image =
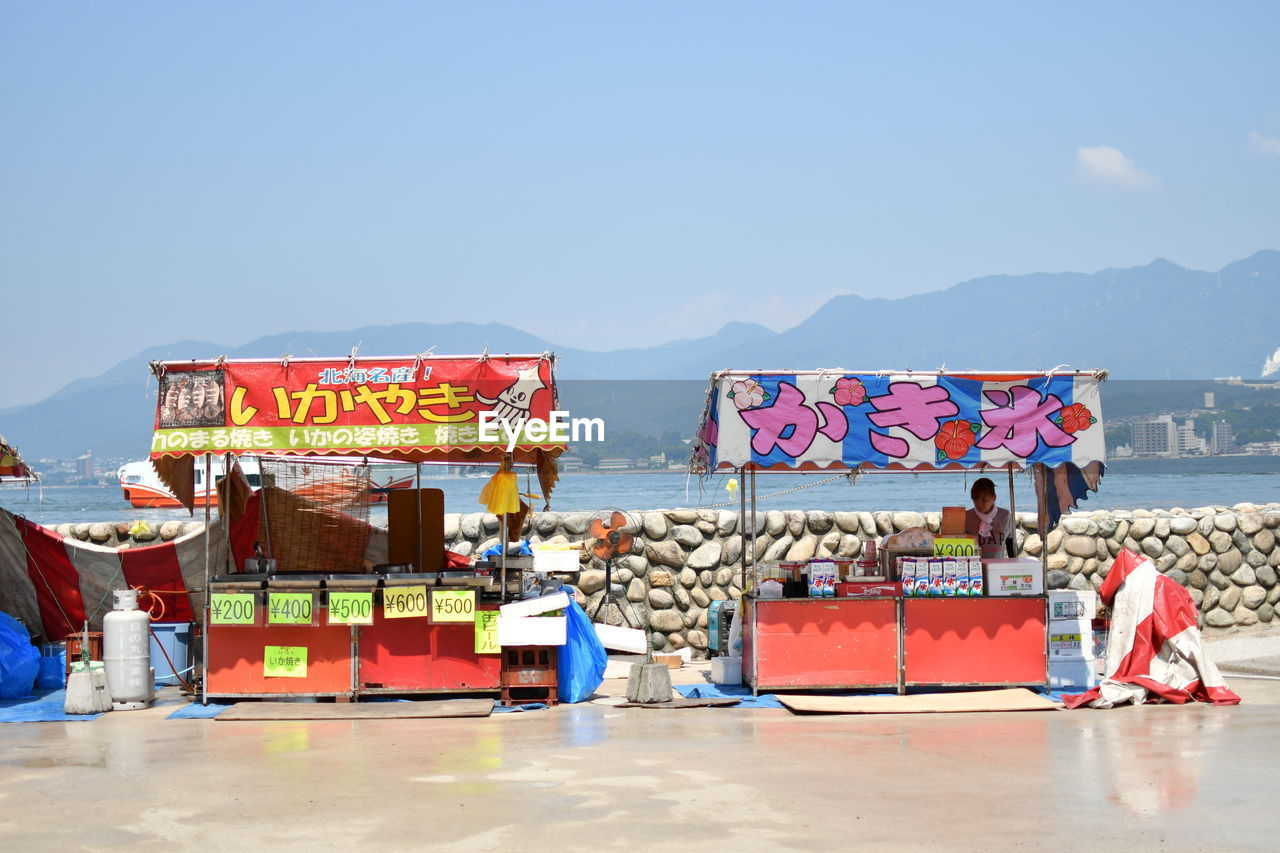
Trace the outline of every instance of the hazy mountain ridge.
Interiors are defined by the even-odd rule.
[[[97,456],[140,456],[146,450],[154,409],[147,364],[153,360],[278,357],[282,355],[342,357],[358,344],[363,355],[404,355],[432,349],[438,354],[557,352],[560,379],[701,379],[721,368],[794,368],[843,367],[851,369],[1047,369],[1063,363],[1076,368],[1104,367],[1123,379],[1256,377],[1280,341],[1274,306],[1280,281],[1280,251],[1262,251],[1215,272],[1191,271],[1161,258],[1141,267],[1096,272],[984,276],[938,292],[893,299],[836,296],[798,325],[779,334],[754,323],[732,322],[703,338],[677,340],[652,347],[596,352],[564,346],[501,323],[402,323],[328,332],[292,331],[263,337],[239,347],[190,340],[152,347],[96,376],[75,380],[39,403],[6,411],[0,428],[29,458],[76,455],[91,447]],[[697,417],[695,412],[672,416],[672,426],[683,430]]]

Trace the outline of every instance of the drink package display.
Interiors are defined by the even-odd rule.
[[[985,595],[984,584],[984,568],[980,557],[968,557],[970,582],[969,587],[969,593],[971,597],[981,597]]]
[[[915,596],[923,597],[929,594],[930,571],[929,560],[922,558],[916,559],[916,568],[914,592]]]
[[[970,590],[970,580],[969,557],[960,557],[956,559],[956,588],[955,595],[958,597],[968,597],[971,595]]]
[[[821,575],[816,567],[810,567],[808,570],[808,593],[810,597],[822,597],[823,593],[823,583]]]
[[[957,559],[953,558],[946,558],[943,562],[942,594],[946,597],[956,597],[958,584],[957,575]]]
[[[941,558],[933,558],[928,561],[929,567],[928,595],[938,597],[943,596],[943,568],[944,560]]]
[[[916,560],[912,557],[900,557],[898,560],[898,571],[904,596],[915,596],[915,591],[914,587],[916,578]]]

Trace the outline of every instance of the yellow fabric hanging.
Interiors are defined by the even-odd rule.
[[[486,507],[487,511],[496,515],[518,512],[520,508],[519,489],[516,473],[504,462],[500,470],[486,483],[479,495],[478,502]]]

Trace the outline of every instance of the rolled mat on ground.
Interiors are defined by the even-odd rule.
[[[1110,633],[1108,637],[1105,676],[1099,686],[1081,694],[1063,697],[1066,707],[1110,708],[1122,703],[1166,702],[1180,704],[1192,701],[1208,702],[1217,705],[1234,705],[1240,702],[1204,651],[1201,634],[1197,626],[1197,608],[1187,590],[1159,572],[1150,560],[1127,549],[1120,551],[1100,590],[1101,601],[1112,609]]]

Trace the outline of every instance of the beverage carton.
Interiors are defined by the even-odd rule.
[[[941,558],[931,558],[929,561],[929,574],[928,595],[935,597],[941,597],[943,594],[943,568],[944,560]]]
[[[984,569],[981,557],[970,557],[968,560],[969,582],[969,593],[971,597],[981,597],[985,595],[984,580]]]
[[[930,579],[930,560],[923,558],[916,559],[916,576],[914,596],[921,597],[929,595]]]
[[[898,564],[899,580],[901,581],[904,596],[915,596],[916,568],[917,563],[915,557],[899,557]]]
[[[958,582],[957,579],[957,558],[944,558],[943,564],[942,594],[946,597],[955,597],[957,593]]]

